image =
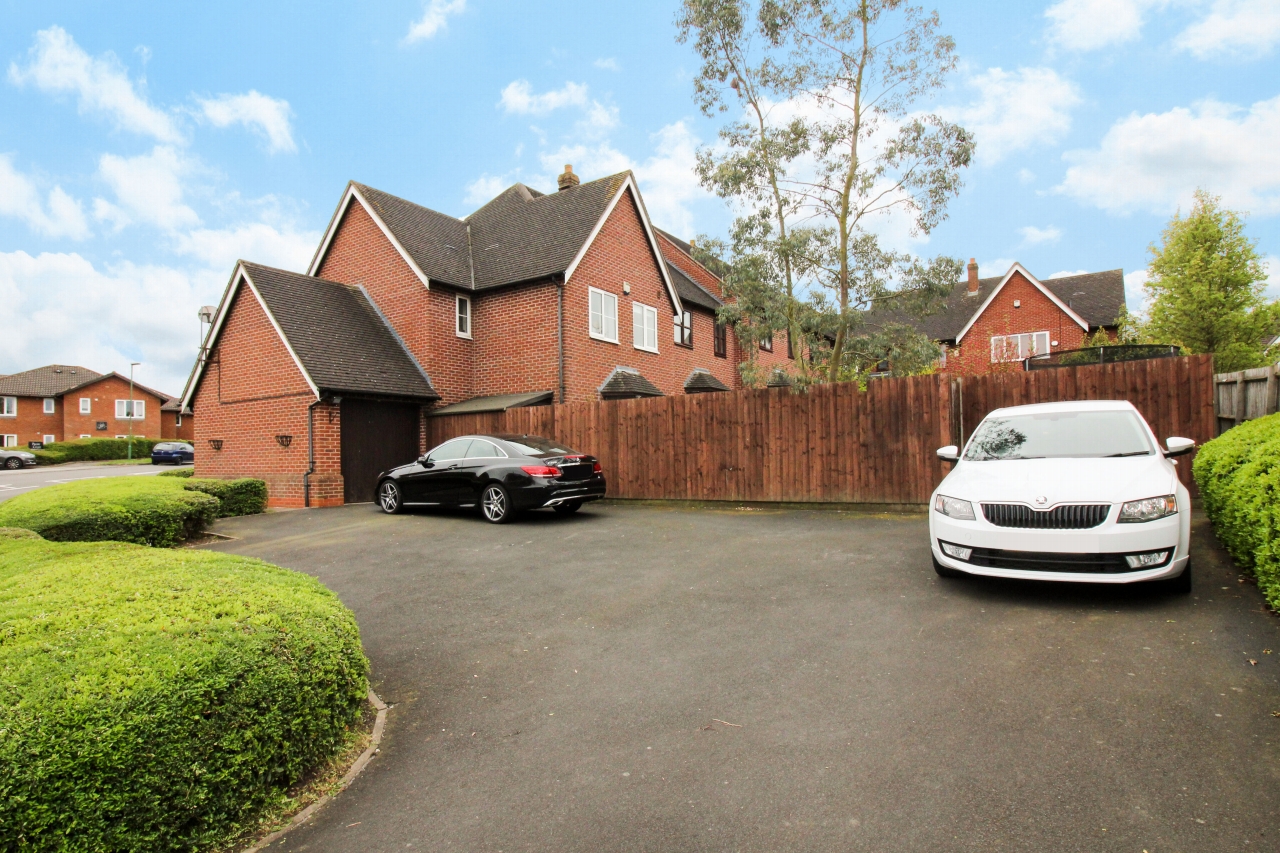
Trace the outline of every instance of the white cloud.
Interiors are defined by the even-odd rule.
[[[595,67],[602,69],[616,72],[620,71],[620,66],[618,62],[615,58],[609,57],[611,58],[602,58],[596,59],[593,63]]]
[[[998,258],[979,262],[979,276],[982,278],[1003,277],[1008,271],[1017,261],[1009,258]]]
[[[489,201],[515,182],[508,177],[491,175],[486,173],[466,186],[465,203],[477,207],[481,206]]]
[[[295,230],[289,223],[276,225],[259,221],[222,229],[195,229],[176,236],[176,249],[179,253],[193,257],[214,270],[224,269],[229,274],[236,260],[243,259],[302,273],[311,260],[321,236],[319,232]]]
[[[1168,0],[1062,0],[1047,9],[1044,14],[1050,20],[1049,37],[1051,41],[1069,50],[1089,51],[1134,40],[1140,36],[1146,11],[1167,5]]]
[[[1059,228],[1051,226],[1043,229],[1033,226],[1026,226],[1019,229],[1025,245],[1037,245],[1045,243],[1056,243],[1061,237],[1062,233]]]
[[[195,211],[184,203],[182,179],[191,169],[190,163],[170,146],[156,146],[150,154],[127,158],[109,154],[102,155],[99,162],[99,175],[115,194],[119,206],[95,199],[95,215],[120,227],[132,221],[150,224],[168,231],[199,225],[200,220]]]
[[[260,133],[267,139],[269,152],[296,152],[297,148],[292,136],[290,125],[291,109],[288,101],[264,95],[252,89],[247,93],[238,95],[222,94],[215,98],[199,101],[205,119],[217,127],[226,127],[232,124],[242,124]]]
[[[1017,174],[1017,178],[1022,185],[1028,185],[1035,182],[1037,176],[1027,168],[1020,168]]]
[[[1130,313],[1139,314],[1145,314],[1148,300],[1144,286],[1149,278],[1149,272],[1146,268],[1132,271],[1124,275],[1124,285],[1126,304]]]
[[[502,92],[499,104],[507,113],[538,115],[544,115],[558,109],[569,106],[588,107],[588,87],[584,84],[567,82],[563,88],[534,95],[530,82],[522,79],[511,82]]]
[[[466,7],[466,0],[430,0],[424,10],[422,17],[411,25],[409,31],[404,38],[403,43],[410,44],[424,40],[429,40],[446,27],[449,17],[463,12]]]
[[[13,62],[9,68],[9,79],[17,85],[32,85],[45,92],[75,94],[80,112],[97,112],[109,115],[119,128],[152,137],[162,142],[176,143],[181,141],[181,134],[172,117],[151,104],[137,91],[126,70],[110,52],[99,58],[90,57],[62,27],[55,26],[37,33],[24,68]]]
[[[1012,153],[1037,145],[1053,143],[1066,134],[1071,125],[1071,111],[1082,102],[1077,86],[1046,66],[1010,72],[994,67],[969,78],[967,83],[978,90],[980,97],[966,107],[941,110],[943,114],[961,123],[975,136],[979,159],[994,164]]]
[[[46,203],[41,200],[39,190],[31,179],[16,170],[9,155],[0,153],[0,215],[23,220],[35,232],[48,237],[69,237],[77,240],[89,237],[90,231],[80,202],[66,193],[59,185],[50,190]]]
[[[1056,272],[1046,277],[1046,279],[1056,279],[1086,274],[1090,271],[1084,270],[1066,270],[1062,271]]]
[[[1188,27],[1174,41],[1174,45],[1202,59],[1217,55],[1230,54],[1261,55],[1270,51],[1280,40],[1280,5],[1273,0],[1215,0],[1212,10],[1207,16]]]
[[[1268,299],[1275,300],[1280,300],[1280,259],[1272,258],[1268,258],[1265,262],[1268,275],[1267,282],[1267,286],[1264,294]]]
[[[1222,196],[1226,204],[1261,215],[1280,213],[1280,148],[1275,144],[1280,135],[1280,96],[1243,108],[1215,101],[1203,101],[1190,109],[1180,107],[1161,114],[1133,114],[1113,124],[1096,149],[1067,152],[1063,157],[1071,164],[1057,190],[1108,211],[1125,212],[1139,209],[1165,215],[1180,207],[1189,208],[1194,191],[1199,187]]]

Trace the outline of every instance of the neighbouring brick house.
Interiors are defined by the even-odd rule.
[[[1088,337],[1102,329],[1113,337],[1126,304],[1122,269],[1039,280],[1017,262],[1001,277],[979,278],[977,263],[969,261],[967,281],[957,284],[942,310],[924,319],[908,321],[945,348],[940,368],[967,376],[1005,369],[1022,369],[1021,360],[1030,356],[1080,348]]]
[[[633,175],[627,172],[582,184],[567,166],[556,193],[544,194],[517,183],[464,219],[454,218],[359,183],[349,183],[305,276],[241,262],[232,276],[180,404],[199,416],[197,467],[200,475],[266,477],[272,506],[322,505],[372,499],[376,471],[407,461],[424,449],[422,419],[436,414],[494,411],[514,406],[720,391],[740,387],[738,346],[732,333],[714,321],[723,299],[719,280],[692,257],[690,245],[652,226]],[[787,364],[785,341],[760,357],[767,364]]]
[[[54,364],[0,378],[0,444],[7,446],[26,446],[30,441],[51,442],[82,438],[127,436],[132,422],[132,434],[140,437],[165,438],[161,409],[170,396],[135,383],[131,398],[129,378],[116,373],[101,374],[83,367]]]
[[[190,442],[194,440],[194,423],[191,411],[183,407],[181,398],[171,398],[161,406],[161,437],[165,439],[172,439]]]

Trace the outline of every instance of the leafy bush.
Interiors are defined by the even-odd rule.
[[[191,851],[222,843],[280,799],[285,788],[330,755],[359,715],[367,689],[367,666],[354,617],[333,594],[309,577],[250,559],[206,552],[159,550],[118,543],[62,543],[3,540],[0,549],[0,849],[30,851]]]
[[[43,538],[33,531],[21,528],[9,527],[0,527],[0,541],[7,540],[22,540],[26,539],[33,540],[38,540]]]
[[[1260,587],[1273,607],[1280,608],[1280,413],[1236,426],[1200,448],[1193,466],[1193,473],[1201,493],[1201,501],[1220,540],[1239,565],[1256,576]]]
[[[189,478],[193,477],[193,469],[189,468],[177,468],[172,470],[161,472],[156,476],[166,477]]]
[[[220,501],[219,517],[230,517],[262,513],[265,509],[267,498],[267,487],[263,480],[248,478],[228,480],[206,479],[191,479],[185,484],[185,488],[214,496]]]
[[[31,451],[37,458],[38,464],[58,464],[66,462],[112,460],[129,458],[129,439],[101,438],[78,439],[45,445],[43,450]],[[149,456],[154,445],[161,442],[161,439],[135,437],[132,441],[133,447],[132,458],[144,458]]]
[[[88,480],[43,487],[0,503],[0,526],[19,527],[35,531],[46,539],[58,541],[97,541],[110,540],[164,547],[175,545],[198,533],[219,514],[221,504],[214,496],[186,489],[187,481],[154,477],[129,476]]]

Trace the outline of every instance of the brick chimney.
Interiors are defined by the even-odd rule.
[[[967,266],[968,278],[968,285],[967,294],[972,295],[977,294],[979,290],[979,283],[978,266],[975,259],[972,258]]]
[[[558,190],[563,191],[579,185],[580,181],[579,177],[573,173],[573,169],[571,164],[566,164],[564,173],[558,176]]]

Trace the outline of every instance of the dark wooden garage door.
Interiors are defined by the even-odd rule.
[[[344,481],[344,499],[348,503],[373,501],[375,495],[376,479],[379,472],[414,461],[418,457],[419,406],[345,399],[341,402],[341,468]]]

